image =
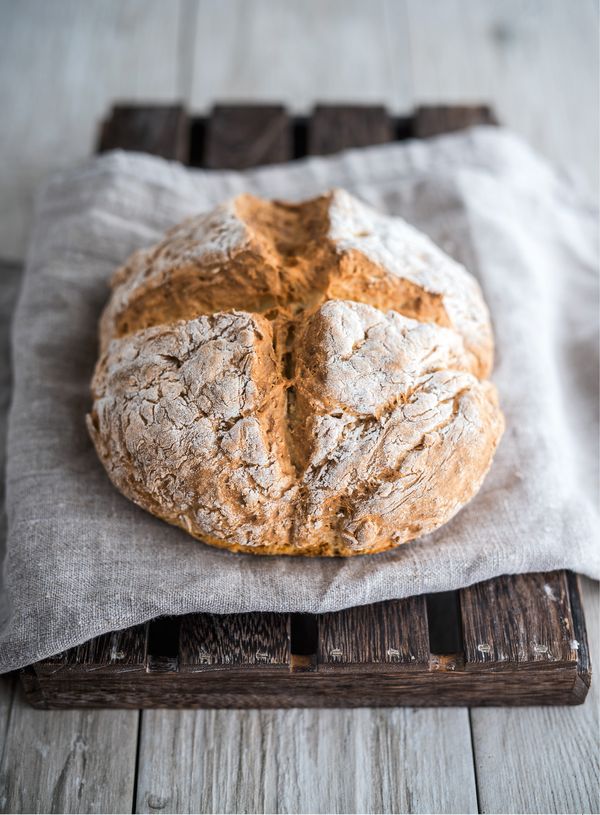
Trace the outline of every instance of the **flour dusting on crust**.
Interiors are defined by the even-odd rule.
[[[495,389],[485,378],[491,366],[493,347],[488,315],[477,284],[466,271],[405,222],[375,212],[340,190],[297,205],[241,196],[172,230],[158,246],[136,253],[114,277],[112,295],[101,322],[102,351],[92,382],[94,405],[86,421],[98,454],[115,486],[138,505],[212,545],[265,554],[351,555],[381,551],[430,532],[451,518],[479,490],[504,427]]]

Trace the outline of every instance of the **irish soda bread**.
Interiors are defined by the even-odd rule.
[[[488,313],[476,281],[404,220],[376,213],[341,189],[300,204],[270,202],[244,194],[171,230],[158,245],[135,253],[113,277],[112,295],[101,319],[101,353],[92,382],[93,408],[86,420],[99,456],[115,486],[138,505],[205,542],[238,551],[266,554],[349,555],[379,552],[420,536],[444,524],[477,492],[490,465],[504,425],[493,385],[486,380],[492,366],[493,342]]]

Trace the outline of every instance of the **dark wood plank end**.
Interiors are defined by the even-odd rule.
[[[189,158],[189,122],[186,110],[182,105],[123,105],[114,106],[109,118],[102,124],[97,152],[101,153],[115,149],[142,152],[187,163]]]
[[[477,125],[497,125],[498,121],[492,109],[487,105],[441,105],[437,106],[420,106],[415,110],[412,134],[414,138],[425,138],[461,130]]]
[[[212,169],[242,169],[262,165],[284,162],[292,158],[292,138],[291,121],[284,107],[280,105],[216,105],[206,125],[204,167]]]

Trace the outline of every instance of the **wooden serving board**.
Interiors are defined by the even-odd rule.
[[[257,613],[222,616],[201,614],[159,619],[127,630],[110,633],[24,669],[20,674],[29,701],[39,708],[101,707],[341,707],[346,706],[579,704],[585,699],[592,674],[577,578],[570,572],[557,572],[499,577],[459,591],[389,601],[321,615]],[[243,106],[216,106],[209,118],[190,118],[182,106],[116,106],[102,128],[98,150],[118,148],[142,151],[201,167],[238,169],[411,137],[422,138],[480,123],[496,123],[488,107],[421,107],[411,117],[393,118],[380,106],[318,106],[311,117],[292,119],[282,106]]]

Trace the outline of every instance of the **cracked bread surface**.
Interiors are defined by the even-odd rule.
[[[380,552],[429,532],[446,522],[479,490],[504,427],[494,386],[485,379],[492,367],[493,341],[487,309],[474,278],[403,220],[376,213],[341,189],[299,204],[265,201],[245,194],[176,227],[157,246],[135,253],[113,277],[111,297],[100,320],[101,352],[92,383],[93,407],[86,421],[99,456],[116,488],[141,507],[209,544],[257,554],[348,555]]]

